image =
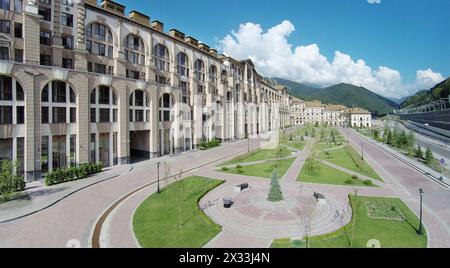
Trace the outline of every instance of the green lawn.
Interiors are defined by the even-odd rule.
[[[328,151],[329,155],[326,154],[326,152],[322,152],[319,154],[319,158],[356,172],[374,179],[381,181],[383,181],[379,175],[368,165],[366,161],[361,160],[361,155],[351,146],[349,145],[344,148],[340,148],[332,151]]]
[[[289,156],[293,151],[290,150],[283,146],[279,146],[278,148],[274,149],[259,149],[244,155],[235,158],[220,165],[223,166],[232,165],[237,164],[253,162],[257,161],[273,159],[277,157],[278,150],[281,157],[281,158]]]
[[[226,173],[243,175],[248,176],[258,177],[270,179],[272,175],[273,169],[273,165],[270,161],[268,162],[254,165],[244,166],[241,168],[234,167],[227,170],[219,170]],[[295,160],[295,158],[290,158],[292,159],[288,159],[277,161],[278,166],[277,169],[278,178],[281,179]],[[241,170],[241,172],[238,171]]]
[[[359,211],[356,215],[354,214],[351,222],[339,230],[333,233],[325,235],[310,238],[309,246],[312,248],[366,248],[369,240],[374,239],[380,241],[382,248],[426,248],[427,244],[427,238],[425,228],[424,229],[424,235],[420,236],[417,232],[419,221],[417,217],[400,199],[392,198],[369,197],[359,196],[360,197],[350,196],[353,211]],[[387,208],[394,207],[404,216],[402,220],[381,219],[369,216],[367,204],[379,204],[384,203]],[[286,239],[278,239],[273,242],[272,246],[282,248],[296,247],[297,242],[294,239],[293,243]],[[386,215],[390,215],[390,211],[384,211]],[[356,221],[355,227],[353,230],[353,221]],[[353,239],[353,246],[349,245]]]
[[[305,149],[306,144],[305,142],[295,141],[289,141],[288,143],[287,141],[287,146],[289,146],[296,149],[300,151],[303,151],[304,147]]]
[[[306,162],[297,178],[298,181],[311,183],[326,184],[338,185],[355,186],[369,186],[364,184],[364,181],[360,179],[353,179],[351,175],[340,171],[319,162],[315,160],[315,167],[310,174],[309,166]],[[346,180],[352,180],[355,184],[346,184]],[[371,185],[372,187],[377,186]]]
[[[210,220],[199,208],[198,202],[202,196],[222,183],[223,181],[194,176],[172,184],[164,188],[161,194],[155,193],[148,198],[139,206],[134,215],[133,220],[133,228],[140,245],[145,248],[200,248],[221,231],[221,227]]]
[[[332,144],[334,143],[329,144],[325,142],[316,142],[313,147],[314,150],[318,152],[328,149],[330,149],[338,147],[344,145],[339,143],[335,144]]]

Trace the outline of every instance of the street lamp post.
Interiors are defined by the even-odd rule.
[[[423,212],[422,214],[423,208],[423,199],[424,193],[422,189],[420,187],[419,191],[420,197],[420,218],[418,234],[421,235],[422,235],[422,216]]]
[[[159,173],[160,162],[158,162],[156,163],[157,169],[157,192],[158,194],[161,193],[160,188],[160,171]]]

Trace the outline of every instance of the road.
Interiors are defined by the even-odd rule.
[[[444,159],[447,164],[447,168],[450,162],[450,148],[445,148],[447,147],[442,146],[440,141],[433,141],[431,138],[425,137],[415,132],[417,145],[418,144],[423,148],[430,148],[437,159]],[[409,131],[404,125],[396,121],[392,123],[397,127],[402,130],[407,130]]]
[[[409,166],[382,150],[376,145],[368,140],[367,138],[360,135],[350,129],[341,129],[344,135],[348,135],[350,143],[357,148],[361,148],[361,144],[364,144],[364,153],[366,161],[385,179],[386,185],[392,189],[400,199],[401,198],[418,216],[419,212],[419,189],[421,188],[425,191],[424,202],[424,223],[429,233],[429,245],[432,247],[450,247],[450,211],[449,207],[450,201],[450,190],[444,188]]]

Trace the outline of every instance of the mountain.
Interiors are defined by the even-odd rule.
[[[450,94],[450,78],[448,78],[448,79],[438,84],[429,90],[423,90],[418,92],[414,95],[408,98],[401,104],[401,108],[409,108],[418,106],[426,104],[430,102],[438,100],[442,98],[448,98]]]
[[[398,104],[371,91],[363,87],[359,87],[349,84],[344,84],[344,83],[335,85],[325,88],[320,88],[302,84],[287,80],[278,78],[272,78],[277,83],[287,86],[291,94],[306,101],[319,100],[323,103],[328,104],[337,104],[344,105],[348,107],[360,107],[368,110],[376,116],[380,116],[389,113],[398,108]]]
[[[406,99],[410,97],[411,96],[406,96],[408,97],[398,98],[387,98],[390,100],[394,102],[399,105],[401,105]]]

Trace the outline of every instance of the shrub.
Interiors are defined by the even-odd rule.
[[[354,180],[350,179],[348,179],[343,183],[350,185],[354,185],[355,184]]]
[[[372,186],[373,184],[374,183],[370,180],[366,180],[365,179],[364,184],[368,186]]]
[[[352,178],[354,180],[358,180],[359,179],[357,175],[353,175]]]
[[[200,150],[205,150],[210,149],[215,147],[220,146],[221,142],[219,139],[215,139],[211,141],[205,141],[201,142],[199,146]]]
[[[17,164],[11,161],[6,160],[0,162],[0,196],[3,200],[7,200],[15,193],[19,192],[24,191],[26,185],[23,177],[13,170],[17,170]]]
[[[229,171],[229,168],[227,167],[222,167],[222,171]]]
[[[95,174],[101,172],[103,168],[102,164],[87,163],[81,165],[78,167],[71,167],[67,169],[57,169],[53,171],[46,174],[45,179],[45,185],[49,186],[66,182],[83,179],[90,175]]]
[[[236,171],[240,174],[244,174],[246,172],[244,170],[240,169],[239,169]]]
[[[240,165],[236,165],[237,170],[238,169],[242,169],[242,166]]]

